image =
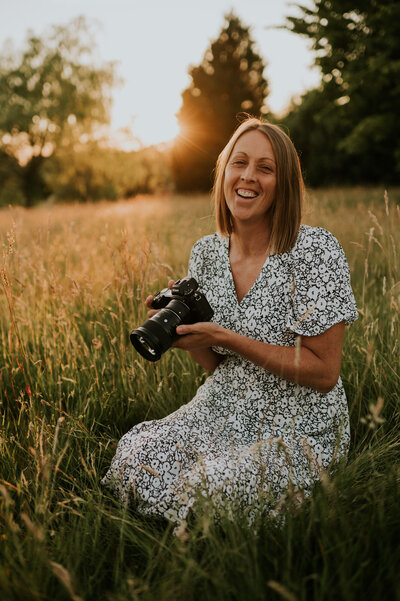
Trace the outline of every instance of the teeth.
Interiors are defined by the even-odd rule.
[[[253,198],[257,196],[257,193],[253,191],[244,189],[238,189],[237,192],[240,196],[247,198]]]

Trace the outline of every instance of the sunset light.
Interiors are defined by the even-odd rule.
[[[29,28],[39,35],[51,25],[64,24],[81,14],[93,22],[99,57],[103,60],[116,61],[123,84],[114,90],[111,127],[114,132],[122,128],[129,128],[135,138],[139,138],[143,146],[171,141],[179,133],[175,115],[181,107],[181,93],[190,83],[188,69],[201,61],[211,39],[216,36],[223,23],[223,16],[233,9],[247,26],[251,27],[252,36],[267,65],[265,75],[269,83],[268,108],[278,113],[284,111],[293,95],[297,95],[318,83],[320,76],[316,68],[311,69],[312,57],[305,41],[287,31],[273,28],[284,23],[286,15],[296,13],[296,9],[284,0],[263,3],[256,0],[204,0],[200,5],[192,0],[183,3],[177,0],[166,2],[155,0],[146,4],[136,1],[116,0],[112,3],[83,0],[79,3],[41,0],[40,6],[27,0],[15,0],[7,9],[7,19],[0,19],[0,45],[10,38],[16,48],[20,46]]]
[[[138,112],[137,116],[133,118],[133,123],[132,128],[136,136],[145,144],[157,144],[171,141],[179,132],[179,128],[175,113],[180,102],[180,98],[175,99],[175,102],[171,101],[164,105],[157,99],[153,106],[146,104],[146,97],[138,99]]]
[[[339,0],[0,0],[0,601],[399,601],[400,469],[400,84],[400,0],[349,2]]]

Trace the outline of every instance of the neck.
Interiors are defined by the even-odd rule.
[[[257,223],[253,224],[239,223],[236,222],[230,238],[231,248],[237,253],[244,257],[265,255],[269,252],[270,238],[270,227],[269,223]]]

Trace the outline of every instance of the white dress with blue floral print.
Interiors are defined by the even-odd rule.
[[[328,470],[347,453],[349,442],[349,422],[346,396],[340,377],[334,389],[326,394],[287,381],[250,362],[245,358],[223,348],[214,347],[224,358],[213,373],[198,390],[193,399],[165,418],[137,424],[121,438],[114,459],[102,483],[112,488],[124,503],[133,500],[141,512],[162,516],[176,523],[185,518],[200,496],[206,497],[216,510],[221,507],[247,511],[250,519],[258,509],[271,512],[289,488],[308,492],[324,470]],[[340,321],[350,324],[358,317],[350,282],[349,269],[343,250],[333,235],[324,229],[301,225],[295,246],[287,253],[269,255],[249,292],[238,303],[229,260],[229,239],[216,234],[203,237],[193,247],[189,264],[189,275],[195,277],[214,311],[213,321],[237,333],[275,345],[294,346],[298,335],[314,337]]]

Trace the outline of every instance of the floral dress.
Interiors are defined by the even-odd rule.
[[[177,523],[184,519],[200,497],[205,498],[218,513],[218,508],[242,510],[252,519],[258,510],[273,512],[289,488],[307,493],[323,471],[330,470],[337,460],[346,455],[349,443],[349,424],[347,402],[341,378],[331,391],[325,394],[287,381],[229,350],[213,347],[224,358],[214,372],[199,388],[193,399],[165,418],[141,423],[135,426],[122,437],[111,465],[102,482],[109,487],[125,502],[135,501],[140,511],[165,517]],[[350,281],[348,264],[341,246],[331,233],[321,228],[301,226],[295,246],[289,252],[269,255],[252,287],[239,304],[229,262],[229,239],[218,234],[203,237],[193,247],[189,264],[189,275],[195,277],[214,311],[213,321],[239,334],[275,345],[294,346],[298,335],[314,337],[340,321],[350,324],[358,317]]]

